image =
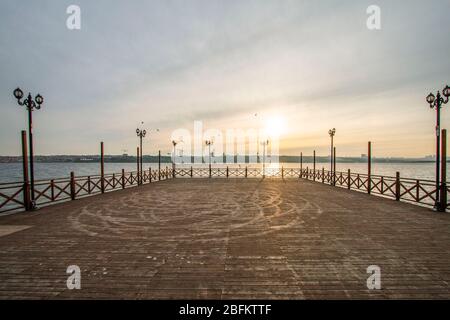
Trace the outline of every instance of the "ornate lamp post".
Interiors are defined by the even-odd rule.
[[[40,109],[44,101],[44,99],[40,94],[36,95],[34,101],[30,92],[26,99],[22,101],[21,100],[23,97],[23,92],[19,87],[13,91],[14,96],[17,100],[18,104],[27,108],[28,112],[28,124],[29,128],[28,132],[29,136],[30,170],[30,178],[31,200],[31,205],[33,210],[36,206],[35,202],[34,183],[34,165],[33,156],[34,158],[33,150],[32,127],[32,111]]]
[[[446,99],[444,99],[438,90],[436,97],[431,93],[427,96],[426,100],[428,103],[431,109],[436,109],[436,129],[435,127],[436,133],[436,183],[435,210],[441,210],[440,199],[440,155],[440,110],[443,104],[448,103],[450,95],[450,88],[448,85],[443,89],[442,93]]]
[[[330,160],[330,170],[332,177],[334,176],[333,173],[333,160],[334,162],[333,155],[334,142],[334,138],[336,131],[336,129],[334,128],[332,129],[330,129],[328,133],[329,133],[331,139],[331,143]],[[330,182],[333,181],[332,179]]]
[[[209,166],[209,176],[210,178],[212,173],[211,168],[211,145],[213,145],[213,140],[206,140],[205,143],[208,147]]]
[[[262,142],[261,143],[262,147],[263,145],[263,178],[265,178],[265,164],[266,152],[266,148],[269,144],[269,140],[268,139],[266,140]]]
[[[143,159],[142,143],[142,139],[144,138],[146,134],[146,129],[142,130],[138,128],[136,129],[136,133],[140,140],[140,153],[139,157],[140,165],[139,164],[140,173],[138,173],[139,180],[138,181],[141,185],[142,181]]]

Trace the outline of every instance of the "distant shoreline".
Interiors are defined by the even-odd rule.
[[[35,156],[35,163],[100,163],[100,156],[96,155],[53,155],[51,156]],[[396,158],[371,158],[372,163],[435,163],[435,158]],[[105,155],[104,163],[136,163],[136,156],[120,155]],[[367,163],[367,157],[336,157],[337,163]],[[23,159],[19,156],[0,156],[0,163],[21,163]],[[279,156],[278,163],[300,163],[300,156]],[[191,163],[202,164],[202,157],[184,157],[184,163],[187,164]],[[151,156],[145,155],[143,158],[143,163],[158,163],[158,156]],[[250,162],[249,156],[245,156],[245,161],[237,161],[236,156],[232,162],[228,161],[223,161],[223,163],[238,164]],[[316,157],[316,163],[330,163],[329,157],[321,157]],[[173,159],[169,156],[161,156],[161,163],[171,163]],[[313,163],[313,157],[311,156],[303,156],[303,163]],[[257,157],[254,156],[251,163],[262,163],[262,156],[255,161]],[[203,157],[203,163],[208,164],[208,156]],[[271,157],[267,157],[265,162],[271,162]],[[180,163],[180,157],[177,157],[176,164]],[[216,161],[220,161],[221,157],[215,157]],[[227,160],[224,156],[223,160]]]

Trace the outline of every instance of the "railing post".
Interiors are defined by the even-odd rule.
[[[247,170],[247,165],[245,168],[245,178],[247,178],[247,173],[248,175]],[[264,173],[263,174],[264,176]]]
[[[172,178],[175,179],[176,177],[175,163],[173,163],[172,170]]]
[[[70,188],[71,200],[75,200],[75,180],[74,173],[73,170],[70,174]]]
[[[322,167],[322,183],[324,183],[325,179],[325,174],[324,176],[325,172],[324,167]]]
[[[91,192],[91,179],[89,175],[88,178],[86,179],[88,179],[87,183],[88,187],[88,194],[92,193]]]
[[[306,180],[309,180],[309,168],[307,165],[306,170]]]
[[[152,183],[152,174],[151,167],[149,167],[149,183]]]
[[[22,153],[23,171],[23,193],[24,209],[27,211],[31,209],[30,196],[30,187],[29,180],[28,163],[27,144],[26,131],[22,129],[21,134]]]
[[[400,173],[398,172],[396,172],[396,176],[395,193],[396,201],[399,201],[400,199]]]
[[[348,171],[347,186],[348,190],[352,189],[351,188],[351,171],[349,168]]]
[[[229,168],[227,165],[226,170],[226,177],[229,178]]]
[[[381,176],[381,183],[380,181],[381,187],[381,194],[384,194],[384,178],[385,177]]]
[[[439,211],[441,212],[445,212],[447,207],[447,196],[446,175],[446,171],[447,159],[446,154],[447,150],[447,146],[446,137],[447,139],[446,129],[443,129],[441,135],[441,177],[440,198],[440,206]]]
[[[369,140],[368,145],[368,178],[367,191],[369,195],[371,192],[371,143]]]
[[[281,171],[282,179],[284,179],[284,168],[282,165]]]
[[[113,183],[112,186],[113,184],[112,188],[115,189],[116,184],[115,173],[112,174],[112,179]]]
[[[158,179],[160,182],[161,178],[161,152],[159,149],[158,156]]]
[[[125,171],[123,168],[121,171],[122,174],[121,179],[122,189],[125,189]]]
[[[314,149],[313,154],[313,181],[317,180],[316,179],[316,152]]]
[[[54,194],[55,184],[53,178],[50,183],[51,189],[51,201],[55,201],[55,192]]]
[[[101,162],[100,168],[101,170],[101,179],[100,183],[101,187],[101,193],[103,193],[105,192],[104,175],[104,144],[105,143],[101,142],[101,160],[100,158]]]
[[[302,153],[301,151],[300,158],[300,174],[299,178],[303,178],[303,158]]]
[[[193,178],[193,168],[191,165],[190,170],[190,177]]]

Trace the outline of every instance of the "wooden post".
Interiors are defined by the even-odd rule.
[[[303,160],[302,153],[301,151],[300,158],[300,174],[299,178],[303,178],[303,170],[302,165],[303,167]]]
[[[247,178],[247,173],[248,175],[247,170],[247,165],[245,168],[245,178]],[[264,178],[264,174],[263,172],[263,176]]]
[[[191,165],[190,170],[190,175],[192,179],[193,177],[193,168]]]
[[[103,193],[105,192],[104,175],[104,144],[102,141],[101,144],[100,149],[101,153],[101,162],[100,166],[101,174],[101,179],[100,183],[101,187],[101,193]]]
[[[51,201],[55,201],[55,185],[54,180],[53,178],[50,182],[51,190]]]
[[[75,182],[74,173],[73,170],[70,174],[70,188],[71,200],[75,200]]]
[[[351,188],[351,171],[349,168],[348,171],[347,186],[348,190],[352,189]]]
[[[158,179],[160,182],[161,178],[161,152],[159,149],[158,156]]]
[[[149,183],[152,183],[152,174],[151,167],[149,167]]]
[[[125,189],[125,170],[123,169],[121,170],[122,174],[121,178],[122,184],[122,189]]]
[[[23,174],[23,195],[24,209],[27,211],[31,209],[30,194],[29,174],[28,169],[28,164],[27,143],[26,132],[24,129],[21,133],[22,154]]]
[[[325,176],[324,173],[325,175],[324,167],[322,167],[322,182],[323,184],[325,180]]]
[[[88,194],[92,193],[91,192],[91,179],[89,175],[87,179],[88,181],[87,180],[88,190]]]
[[[369,140],[368,145],[368,178],[367,191],[369,195],[371,192],[371,143]]]
[[[309,180],[309,168],[307,165],[306,170],[306,179]]]
[[[314,149],[313,154],[313,179],[315,182],[316,178],[316,152]]]
[[[396,176],[395,193],[396,201],[399,201],[400,199],[400,173],[398,172],[396,172]]]
[[[336,182],[336,147],[334,147],[333,152],[333,186],[335,186]]]
[[[229,168],[227,165],[226,170],[226,177],[229,178]]]
[[[440,206],[439,211],[441,212],[445,212],[447,207],[447,196],[446,175],[446,170],[447,158],[446,160],[447,144],[446,140],[447,136],[446,133],[446,129],[443,129],[441,135],[441,177],[440,198]]]
[[[141,179],[140,175],[141,177],[140,170],[140,160],[139,162],[140,156],[140,150],[138,146],[137,149],[137,184],[140,185],[141,183]]]
[[[281,171],[282,179],[284,179],[284,168],[282,165]]]

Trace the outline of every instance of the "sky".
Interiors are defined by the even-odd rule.
[[[201,121],[204,129],[225,130],[274,127],[280,135],[280,155],[310,154],[314,150],[320,155],[329,155],[329,128],[336,128],[335,141],[339,156],[359,156],[367,151],[367,141],[372,141],[374,157],[419,157],[435,153],[435,113],[424,100],[427,95],[450,85],[450,0],[417,1],[233,0],[128,1],[110,0],[51,1],[1,0],[0,8],[0,155],[20,155],[20,131],[27,128],[26,109],[17,103],[11,92],[19,85],[25,93],[40,94],[46,99],[41,109],[33,113],[34,125],[35,154],[98,154],[100,141],[104,141],[106,154],[134,153],[139,142],[135,132],[137,126],[147,129],[143,154],[170,153],[173,133],[182,128],[194,133],[194,121]],[[74,4],[81,8],[81,30],[68,30],[66,8]],[[371,4],[381,8],[381,30],[368,30],[366,22],[369,17],[366,11]],[[445,105],[442,111],[442,129],[450,124],[450,112]]]

